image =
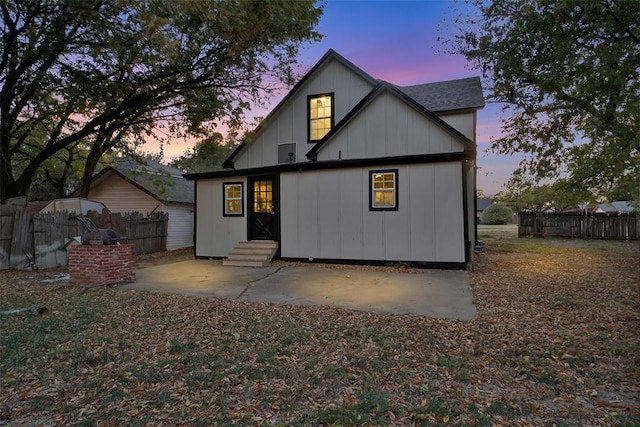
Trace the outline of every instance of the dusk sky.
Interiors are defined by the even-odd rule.
[[[402,86],[475,76],[480,76],[480,72],[469,67],[464,57],[450,55],[440,52],[445,49],[436,39],[454,35],[454,28],[447,30],[461,9],[467,6],[461,1],[419,1],[329,0],[325,6],[318,31],[326,37],[320,42],[305,46],[301,51],[300,60],[304,72],[313,66],[329,48],[333,49],[372,76]],[[477,141],[478,145],[478,188],[488,195],[492,195],[500,191],[517,165],[519,159],[507,156],[499,156],[488,151],[491,137],[500,135],[499,117],[501,112],[497,105],[488,105],[478,113]],[[179,155],[188,147],[173,143],[164,149],[168,158]],[[284,94],[274,98],[270,104],[275,107]],[[269,110],[256,112],[260,116],[266,115]]]

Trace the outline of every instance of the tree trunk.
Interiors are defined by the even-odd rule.
[[[106,136],[101,133],[96,135],[96,139],[92,145],[86,160],[82,178],[78,192],[79,197],[87,198],[90,190],[91,183],[96,167],[102,156],[104,151],[103,147],[108,147],[107,143],[111,138],[110,136]]]

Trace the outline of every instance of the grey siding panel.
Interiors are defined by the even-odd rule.
[[[214,256],[214,247],[213,224],[212,217],[214,213],[214,206],[216,205],[215,182],[207,180],[200,180],[196,186],[196,232],[197,230],[195,256]]]
[[[194,223],[193,206],[165,205],[163,210],[169,214],[169,217],[167,235],[167,250],[172,250],[189,247],[193,246],[193,229]]]
[[[354,174],[347,171],[340,174],[339,187],[339,191],[341,206],[340,226],[339,235],[341,238],[341,256],[352,256],[356,259],[362,259],[364,255],[363,224],[363,216],[366,210],[368,213],[368,186],[367,177],[362,174]]]
[[[284,104],[280,108],[271,118],[254,140],[236,156],[234,160],[236,169],[269,166],[277,164],[277,145],[283,143],[296,143],[296,162],[308,161],[304,155],[313,146],[308,143],[307,110],[307,95],[331,92],[335,94],[334,101],[335,117],[333,122],[338,123],[373,87],[370,83],[338,62],[330,61],[322,67],[301,86],[296,94]]]
[[[246,240],[247,228],[247,214],[246,197],[247,187],[245,181],[243,199],[245,216],[239,217],[223,217],[223,195],[222,184],[229,179],[223,180],[204,180],[198,181],[197,190],[197,225],[196,256],[209,257],[226,257],[232,248],[240,241]],[[235,182],[244,180],[234,179]]]
[[[436,262],[464,262],[465,257],[463,237],[464,231],[462,208],[461,164],[457,162],[439,164],[390,166],[378,169],[398,168],[399,211],[369,212],[369,168],[342,169],[338,171],[310,171],[303,173],[286,173],[281,175],[282,203],[282,256],[288,258],[317,258]]]
[[[435,197],[437,201],[436,209],[434,214],[436,222],[435,233],[436,250],[435,255],[435,261],[447,262],[453,260],[464,263],[464,225],[462,201],[462,171],[460,162],[454,165],[439,164],[434,166],[436,175]]]
[[[476,141],[475,128],[475,118],[476,112],[465,112],[467,113],[452,114],[448,114],[438,115],[441,119],[456,129],[472,141]]]
[[[318,231],[319,257],[324,258],[329,258],[332,254],[340,259],[341,255],[341,246],[340,223],[342,206],[341,201],[339,183],[340,185],[339,174],[325,174],[324,179],[318,183],[318,217],[321,218],[321,227]]]
[[[457,152],[462,152],[464,148],[463,143],[459,141],[442,126],[420,113],[389,93],[385,93],[377,98],[362,111],[351,119],[349,123],[323,147],[318,151],[318,160],[354,159]]]

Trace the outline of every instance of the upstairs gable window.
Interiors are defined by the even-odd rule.
[[[314,95],[308,97],[309,127],[309,142],[314,143],[320,140],[332,129],[334,122],[334,109],[333,94],[324,94],[322,95]]]

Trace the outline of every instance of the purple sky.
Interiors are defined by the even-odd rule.
[[[301,51],[300,60],[303,73],[313,66],[329,48],[333,49],[372,76],[399,85],[409,85],[474,76],[480,76],[480,72],[469,67],[464,57],[438,53],[445,49],[436,39],[454,35],[452,30],[447,30],[461,9],[467,7],[463,1],[418,1],[328,0],[319,27],[319,32],[325,36],[323,41],[306,46]],[[478,145],[478,188],[488,195],[493,195],[500,191],[517,165],[519,159],[506,156],[499,156],[488,151],[491,137],[500,135],[499,106],[490,104],[478,113],[477,141]],[[172,144],[164,149],[168,157],[181,154],[186,147],[181,144]],[[254,115],[265,116],[270,109],[254,111]],[[275,106],[285,93],[272,99],[270,106]]]

